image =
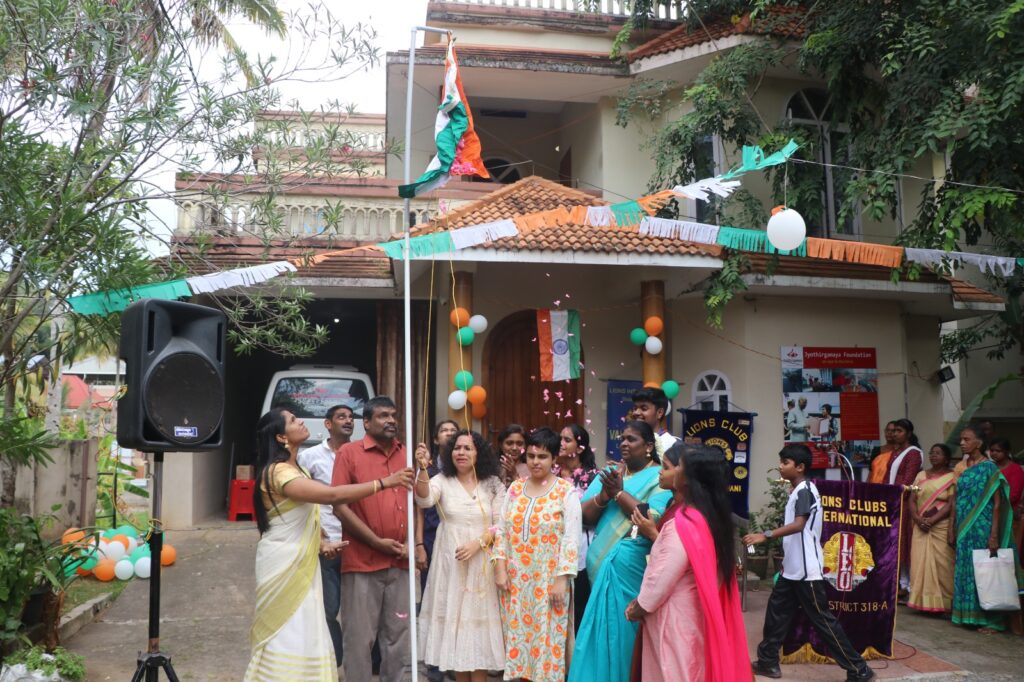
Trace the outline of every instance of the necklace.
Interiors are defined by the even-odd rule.
[[[655,466],[655,462],[653,460],[647,464],[647,465],[640,469],[635,472],[627,472],[623,477],[624,480],[629,478],[636,474],[637,474],[653,466]]]

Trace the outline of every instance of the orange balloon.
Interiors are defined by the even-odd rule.
[[[85,537],[85,532],[75,527],[70,527],[62,534],[62,544],[68,544],[82,541]]]
[[[644,323],[644,330],[651,336],[657,336],[661,334],[664,329],[664,323],[661,317],[653,316],[646,319]]]
[[[75,569],[76,573],[80,576],[86,576],[93,572],[92,571],[91,569],[86,569],[79,567]]]
[[[485,403],[487,396],[486,390],[482,386],[474,385],[467,392],[467,399],[469,403],[475,406]]]
[[[657,382],[647,382],[642,385],[646,388],[661,388],[661,384]]]
[[[126,535],[122,534],[118,534],[111,538],[110,542],[120,542],[124,547],[127,552],[129,545],[129,541]]]
[[[98,580],[105,582],[111,581],[115,576],[115,560],[104,558],[99,561],[93,569],[93,573]]]
[[[472,416],[476,419],[481,419],[485,417],[487,413],[486,405],[483,402],[478,404],[472,404],[471,409]]]
[[[469,311],[461,307],[457,307],[450,312],[450,323],[457,328],[468,326],[470,315]]]
[[[170,545],[163,545],[161,552],[161,557],[160,561],[162,566],[171,566],[176,560],[176,551],[174,547]]]

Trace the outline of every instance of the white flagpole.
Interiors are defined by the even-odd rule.
[[[413,400],[411,324],[410,242],[411,230],[411,199],[404,198],[404,232],[403,263],[404,287],[403,299],[404,309],[404,405],[407,466],[413,467],[413,454],[415,446],[413,428]],[[415,516],[413,493],[410,489],[407,496],[409,599],[409,618],[411,675],[412,682],[418,682],[418,646],[416,609]],[[449,34],[448,30],[415,25],[411,30],[408,65],[405,122],[405,138],[403,183],[407,185],[411,183],[412,110],[416,43],[419,31]]]

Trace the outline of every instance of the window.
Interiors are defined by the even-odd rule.
[[[847,164],[849,160],[849,147],[846,142],[847,132],[844,127],[832,122],[833,111],[831,98],[825,91],[814,89],[798,91],[787,104],[786,116],[793,124],[808,129],[815,148],[816,161],[821,164]],[[816,172],[820,187],[820,200],[817,206],[798,206],[808,223],[809,233],[824,237],[839,236],[859,236],[861,231],[859,211],[851,211],[841,222],[839,216],[846,200],[845,189],[853,174],[850,170],[829,165],[805,166],[804,172]]]
[[[709,135],[704,137],[697,143],[694,156],[695,160],[694,176],[697,180],[719,175],[722,157],[721,152],[721,145],[718,136]],[[692,210],[687,212],[694,217],[697,222],[713,224],[719,224],[718,213],[720,198],[712,194],[707,201],[689,200]]]
[[[731,403],[731,387],[725,374],[716,370],[709,370],[700,374],[694,382],[692,392],[692,403],[697,409],[713,411],[728,411]]]

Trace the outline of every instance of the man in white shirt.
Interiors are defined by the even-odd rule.
[[[324,422],[329,437],[321,443],[301,451],[298,456],[298,464],[307,470],[313,478],[331,486],[336,453],[342,446],[350,441],[353,432],[355,415],[348,405],[335,405],[328,410]],[[332,558],[320,557],[325,611],[337,664],[342,665],[342,630],[338,619],[341,597],[341,553]],[[340,542],[342,538],[342,526],[331,505],[321,505],[320,515],[322,531],[330,542]]]
[[[798,399],[797,407],[790,409],[787,415],[787,425],[789,428],[791,442],[806,442],[810,440],[809,436],[807,406],[808,402],[806,398],[802,397]]]
[[[668,398],[661,388],[644,387],[634,393],[632,397],[634,405],[631,415],[632,419],[645,422],[653,429],[655,436],[655,449],[659,458],[673,445],[680,440],[666,430],[666,416],[669,406]]]

